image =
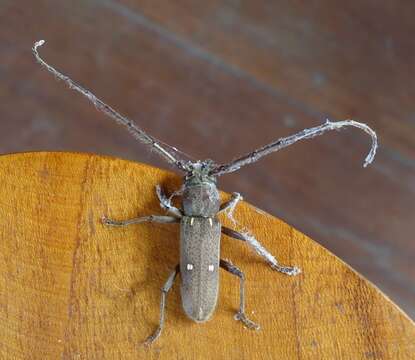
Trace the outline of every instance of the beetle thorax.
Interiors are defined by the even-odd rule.
[[[219,210],[220,204],[220,198],[216,183],[216,178],[209,175],[212,164],[209,160],[205,161],[199,161],[191,164],[189,171],[186,176],[183,193],[183,209],[186,216],[214,217]]]

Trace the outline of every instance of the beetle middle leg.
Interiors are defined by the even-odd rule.
[[[152,215],[134,218],[126,220],[120,221],[110,219],[104,216],[102,219],[104,225],[121,227],[145,222],[166,223],[179,223],[182,216],[181,210],[171,205],[171,201],[166,196],[158,184],[156,187],[156,193],[158,197],[160,202],[160,206],[173,216]]]
[[[229,228],[222,226],[222,233],[233,238],[247,242],[255,251],[259,255],[265,259],[274,270],[278,271],[287,275],[293,276],[297,275],[302,271],[296,266],[291,267],[280,265],[276,258],[267,250],[251,235],[241,233]]]
[[[114,220],[104,217],[102,219],[103,224],[109,226],[122,227],[127,226],[132,224],[145,223],[143,222],[165,223],[178,223],[180,222],[180,218],[175,217],[171,216],[151,215],[149,216],[144,216],[121,221]]]
[[[150,336],[149,336],[143,344],[147,346],[154,342],[160,335],[164,326],[165,316],[166,298],[168,293],[172,287],[174,283],[174,281],[177,275],[180,271],[180,267],[178,264],[175,269],[169,276],[166,282],[162,288],[162,292],[160,306],[160,316],[159,325],[155,332]]]
[[[220,267],[221,267],[232,274],[239,277],[240,281],[240,307],[238,312],[235,316],[235,319],[242,321],[243,324],[250,329],[259,330],[260,326],[252,321],[246,317],[245,310],[245,288],[244,284],[245,280],[245,276],[243,272],[237,267],[230,262],[222,259],[220,259]]]

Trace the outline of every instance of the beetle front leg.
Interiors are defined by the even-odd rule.
[[[220,267],[221,267],[232,274],[239,277],[240,281],[240,307],[238,312],[235,316],[235,320],[240,320],[244,325],[250,329],[259,330],[260,326],[252,321],[246,317],[245,310],[245,289],[244,285],[245,277],[244,273],[237,267],[230,262],[225,260],[220,259]]]
[[[171,204],[171,199],[166,196],[162,189],[160,185],[156,185],[156,192],[160,202],[160,206],[164,209],[169,213],[170,213],[176,217],[181,218],[183,214],[181,210],[175,207]]]
[[[229,209],[230,209],[234,208],[237,204],[237,203],[243,199],[241,195],[239,193],[235,192],[233,193],[232,194],[230,200],[222,204],[221,205],[218,213],[220,213]]]
[[[108,218],[104,216],[102,219],[103,224],[109,226],[122,227],[127,226],[132,224],[145,223],[143,222],[165,223],[178,223],[180,222],[180,218],[170,216],[150,215],[151,216],[146,216],[134,218],[122,221],[113,220]]]
[[[168,293],[172,287],[174,283],[174,281],[177,275],[180,271],[180,267],[178,264],[175,269],[169,276],[167,280],[162,289],[162,293],[160,305],[160,316],[159,325],[155,332],[150,336],[148,337],[144,343],[144,345],[148,346],[152,344],[160,335],[164,326],[165,316],[166,298]]]
[[[251,235],[243,234],[229,228],[222,226],[222,233],[233,238],[247,242],[255,251],[259,255],[265,259],[274,270],[278,271],[287,275],[293,276],[297,275],[302,271],[298,267],[294,266],[294,267],[283,266],[279,264],[276,258],[269,252]]]

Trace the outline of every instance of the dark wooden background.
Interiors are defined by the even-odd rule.
[[[220,185],[223,190],[241,192],[247,201],[283,219],[328,248],[375,283],[414,318],[415,314],[415,238],[415,45],[415,1],[266,1],[157,1],[108,0],[102,1],[3,1],[0,8],[0,153],[47,150],[81,151],[112,155],[166,167],[158,158],[147,151],[125,131],[100,114],[85,100],[56,81],[35,63],[30,50],[34,41],[44,38],[49,42],[40,51],[47,60],[92,90],[104,100],[133,119],[151,134],[199,158],[212,158],[221,162],[280,137],[323,122],[326,117],[335,120],[351,118],[365,122],[378,132],[381,147],[373,165],[363,170],[362,163],[370,144],[369,138],[356,129],[329,134],[284,150],[238,172],[222,177]]]

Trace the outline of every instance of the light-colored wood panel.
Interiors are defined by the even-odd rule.
[[[238,303],[238,281],[226,273],[221,273],[221,291],[217,312],[211,321],[205,324],[193,323],[182,313],[177,283],[168,299],[166,328],[158,342],[148,349],[139,344],[154,330],[158,320],[160,288],[178,260],[178,226],[173,224],[158,225],[142,224],[123,229],[103,227],[100,220],[103,215],[119,218],[161,213],[154,190],[155,184],[161,184],[170,192],[178,188],[181,179],[177,176],[150,166],[117,159],[84,154],[66,153],[27,153],[0,157],[0,314],[0,357],[7,359],[206,359],[408,359],[415,358],[415,327],[411,320],[372,285],[333,255],[310,239],[283,222],[244,202],[237,207],[235,216],[241,227],[246,227],[284,263],[299,265],[304,272],[294,279],[274,272],[241,242],[223,237],[222,254],[244,270],[247,280],[247,306],[249,315],[263,327],[259,332],[249,331],[233,319]],[[233,226],[228,219],[222,218],[228,226]]]

